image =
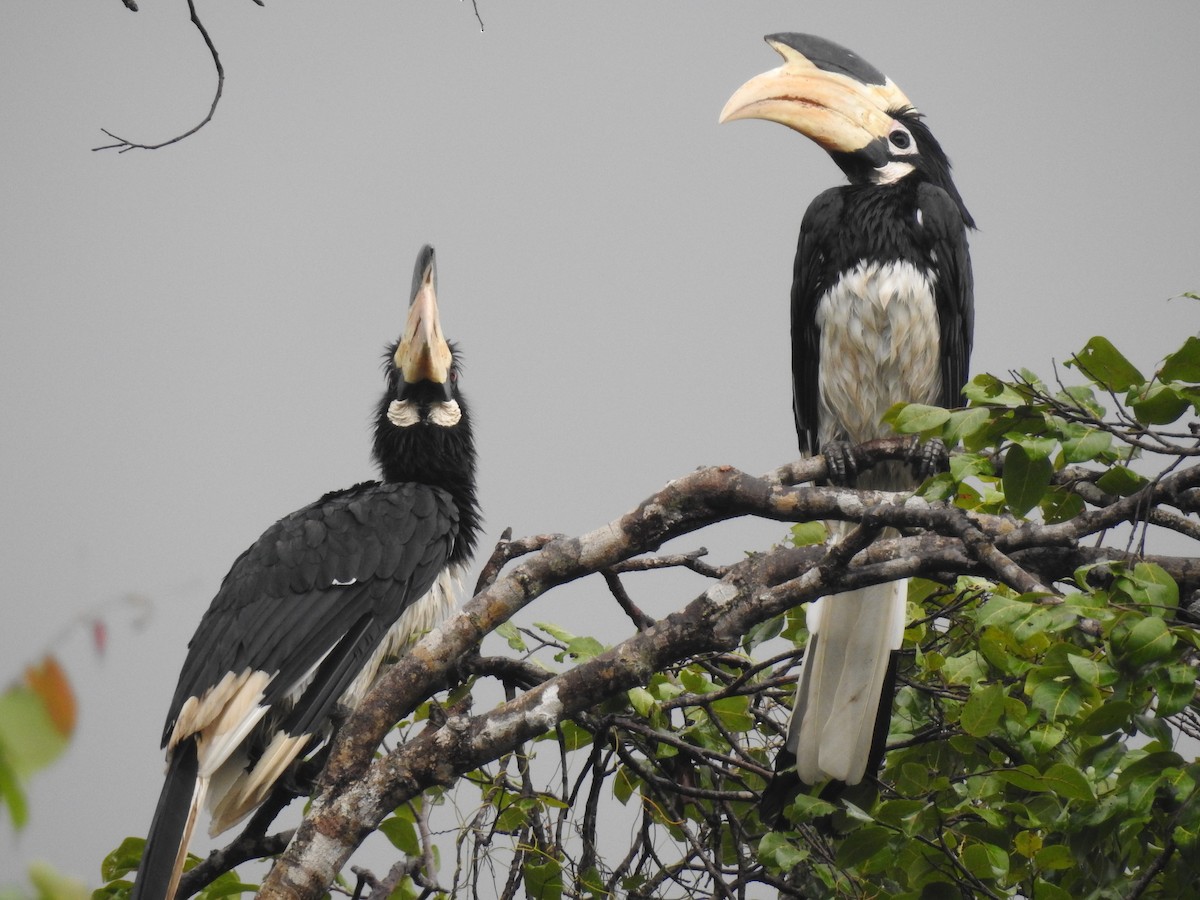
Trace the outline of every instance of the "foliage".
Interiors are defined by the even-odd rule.
[[[678,897],[762,895],[766,890],[804,896],[1084,898],[1191,895],[1200,876],[1200,766],[1180,737],[1200,738],[1195,685],[1200,643],[1190,602],[1199,585],[1196,485],[1187,465],[1198,449],[1193,417],[1200,409],[1200,341],[1192,337],[1147,378],[1104,338],[1095,338],[1067,364],[1087,383],[1052,388],[1029,372],[972,380],[961,411],[899,405],[887,418],[898,433],[940,438],[954,448],[949,471],[926,482],[915,501],[863,506],[864,545],[830,549],[817,519],[848,509],[843,490],[785,484],[755,511],[797,523],[788,543],[729,567],[708,566],[699,555],[649,556],[663,536],[640,532],[635,555],[595,568],[637,632],[615,649],[553,624],[517,627],[484,603],[490,590],[480,591],[468,612],[503,642],[506,655],[456,659],[457,687],[415,708],[368,775],[392,772],[387,798],[407,797],[374,818],[402,859],[386,879],[361,876],[376,896]],[[759,796],[770,779],[806,634],[800,600],[900,563],[911,567],[908,626],[885,763],[876,784],[799,794],[778,831],[760,819]],[[685,608],[658,623],[641,613],[624,585],[634,573],[661,567],[686,567],[715,585]],[[481,578],[481,586],[518,583],[525,603],[567,578],[544,582],[499,571],[518,554],[547,554],[558,538],[510,542]],[[473,737],[431,745],[447,748],[441,776],[420,776],[404,754],[452,732]],[[503,743],[525,700],[554,686],[557,708],[540,701],[541,726]],[[639,648],[657,633],[676,634],[676,652],[662,665],[639,669]],[[720,635],[721,609],[749,607],[746,627],[729,641]],[[901,538],[867,545],[874,520],[911,530]],[[506,700],[471,718],[470,706],[498,681]],[[315,814],[350,803],[326,784]],[[1174,541],[1188,548],[1178,556],[1148,555],[1147,546]],[[466,746],[502,749],[482,756],[456,755]],[[450,820],[454,846],[434,840]],[[684,531],[673,511],[666,530]],[[586,690],[569,676],[586,671]]]
[[[29,815],[23,783],[34,773],[52,763],[65,749],[75,728],[76,710],[74,696],[65,674],[55,658],[48,654],[38,663],[27,667],[21,680],[10,685],[0,696],[0,806],[7,806],[17,830],[26,824]]]

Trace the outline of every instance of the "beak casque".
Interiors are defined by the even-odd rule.
[[[720,116],[720,123],[739,119],[758,118],[783,124],[807,136],[829,153],[854,153],[887,136],[891,128],[893,111],[912,107],[906,96],[890,79],[851,52],[827,40],[808,35],[778,34],[764,38],[785,60],[781,66],[754,77],[739,88],[727,102]]]

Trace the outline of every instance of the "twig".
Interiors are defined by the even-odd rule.
[[[605,569],[600,573],[608,586],[610,591],[620,607],[632,621],[638,630],[644,630],[655,625],[655,620],[642,611],[627,593],[618,576],[612,569]]]
[[[224,71],[215,45],[196,12],[194,0],[187,0],[191,21],[200,33],[211,55],[217,75],[217,87],[210,108],[206,116],[196,125],[187,131],[161,143],[151,145],[134,142],[121,137],[110,131],[102,128],[102,132],[118,143],[93,148],[93,151],[112,149],[118,149],[119,154],[134,149],[156,150],[180,141],[196,133],[212,120],[223,91]],[[261,0],[254,0],[258,5],[262,5]]]

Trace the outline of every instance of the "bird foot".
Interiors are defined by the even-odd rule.
[[[918,481],[923,481],[933,476],[949,470],[949,455],[945,443],[939,438],[934,438],[922,443],[918,438],[914,438],[909,455],[909,462]]]
[[[854,445],[845,441],[834,441],[826,444],[821,451],[827,466],[827,480],[829,484],[840,487],[847,487],[852,485],[858,475],[859,467]]]

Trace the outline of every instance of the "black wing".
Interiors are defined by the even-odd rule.
[[[169,713],[163,741],[165,746],[187,698],[200,696],[229,672],[259,671],[274,675],[261,704],[271,706],[283,698],[319,663],[321,667],[289,722],[292,734],[323,718],[401,613],[429,590],[450,555],[458,528],[458,512],[448,492],[416,483],[384,484],[370,482],[328,496],[278,521],[235,561],[193,637]]]
[[[961,392],[969,376],[969,362],[972,349],[974,317],[973,278],[964,220],[957,204],[943,189],[925,182],[919,189],[918,199],[921,221],[933,253],[931,264],[936,273],[935,298],[939,319],[942,392],[941,405],[956,408],[963,403]]]
[[[822,193],[809,205],[802,222],[795,259],[791,298],[791,322],[793,407],[800,452],[811,455],[819,452],[818,425],[818,412],[820,352],[820,336],[816,321],[817,306],[821,297],[830,286],[833,273],[829,270],[837,263],[826,250],[826,243],[839,228],[843,209],[843,188],[833,188]]]

